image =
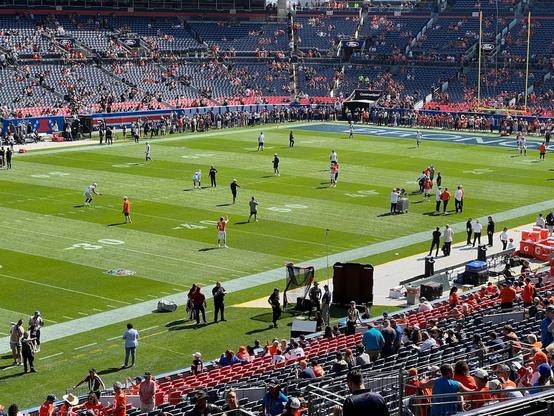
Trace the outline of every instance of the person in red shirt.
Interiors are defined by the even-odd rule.
[[[124,196],[123,206],[123,210],[122,212],[124,215],[125,219],[125,223],[132,223],[130,215],[131,211],[131,204],[127,196]]]
[[[447,209],[448,203],[450,199],[451,195],[447,188],[446,187],[442,193],[441,192],[441,197],[440,197],[443,203],[443,213],[445,214],[447,213]]]
[[[113,405],[113,416],[126,416],[126,407],[127,403],[126,399],[126,395],[123,389],[122,390],[122,385],[117,381],[113,386],[115,398]]]
[[[460,360],[455,363],[454,370],[454,375],[453,379],[459,382],[467,388],[471,390],[477,390],[477,386],[474,378],[469,373],[469,368],[467,362]]]
[[[513,308],[513,300],[514,302],[516,296],[516,292],[514,288],[510,285],[507,283],[503,283],[502,288],[500,292],[501,304],[501,308],[504,309],[509,309]]]
[[[46,399],[44,403],[41,406],[39,412],[39,416],[52,416],[56,408],[57,407],[53,404],[56,400],[56,398],[53,394],[49,394]]]
[[[527,277],[525,279],[525,284],[521,296],[525,307],[529,307],[533,304],[533,300],[535,296],[535,288],[533,284],[531,283],[531,279]]]
[[[200,325],[200,313],[202,313],[203,323],[206,324],[207,322],[205,312],[205,308],[206,300],[205,295],[201,292],[201,288],[198,284],[196,290],[192,295],[191,299],[195,314],[196,325]]]

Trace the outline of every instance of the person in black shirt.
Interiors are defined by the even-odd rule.
[[[105,385],[103,381],[100,377],[96,372],[97,371],[93,368],[89,370],[89,375],[82,380],[76,385],[72,388],[75,389],[82,384],[87,383],[90,392],[95,394],[98,399],[100,399],[101,391],[105,389]]]
[[[435,247],[436,247],[436,251],[435,256],[437,258],[440,245],[440,239],[441,235],[440,228],[436,227],[435,231],[433,231],[432,236],[432,245],[429,252],[428,256],[432,256],[432,252]]]
[[[274,172],[274,176],[280,176],[279,169],[279,164],[280,160],[277,154],[274,154],[273,164]]]
[[[31,373],[35,373],[36,371],[34,368],[34,339],[29,337],[29,333],[25,332],[21,342],[22,360],[23,358],[24,372],[27,373],[28,371],[28,366]]]
[[[320,312],[321,310],[321,301],[322,293],[318,282],[314,282],[314,283],[311,289],[309,290],[310,308],[309,316],[311,316],[312,310],[315,306],[316,310],[316,311]]]
[[[208,403],[208,396],[205,390],[201,390],[196,392],[194,396],[195,401],[194,404],[195,404],[194,408],[186,413],[186,416],[204,416],[222,413],[222,408]]]
[[[471,244],[472,228],[473,230],[472,223],[472,218],[469,218],[466,223],[466,228],[467,238],[466,245],[470,245]]]
[[[273,292],[268,299],[268,303],[272,306],[272,317],[273,327],[276,328],[277,326],[277,321],[280,317],[282,312],[280,304],[279,291],[279,289],[275,288]]]
[[[491,247],[493,246],[493,238],[495,230],[495,224],[491,216],[489,216],[488,219],[487,230],[488,242],[488,246]]]
[[[241,187],[238,184],[236,179],[233,179],[232,184],[231,182],[230,187],[232,194],[233,202],[231,203],[235,204],[237,193],[237,188]]]
[[[218,318],[219,312],[221,315],[221,321],[227,321],[224,317],[224,297],[226,293],[225,289],[222,287],[220,282],[217,282],[212,290],[212,292],[214,303],[214,322],[216,323],[218,322]]]
[[[294,135],[292,130],[290,130],[289,137],[289,147],[294,147]]]
[[[209,175],[211,183],[211,187],[216,187],[216,175],[218,171],[217,170],[214,166],[211,166],[210,170],[209,171]]]
[[[11,160],[12,162],[12,156],[13,152],[11,148],[8,148],[6,152],[6,157],[5,162],[6,160],[7,169],[11,169],[12,167]]]
[[[364,387],[362,373],[358,370],[353,370],[347,374],[347,381],[348,387],[352,395],[345,400],[343,406],[343,416],[365,416],[369,415],[382,416],[391,416],[384,399],[381,395],[371,392]]]

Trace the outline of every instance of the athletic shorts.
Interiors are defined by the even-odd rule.
[[[226,232],[224,231],[218,231],[218,239],[225,239],[226,237]]]
[[[84,192],[84,196],[88,199],[92,199],[92,194],[88,192]]]
[[[250,211],[250,215],[257,215],[257,211]]]

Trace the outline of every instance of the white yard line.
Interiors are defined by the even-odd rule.
[[[88,344],[78,347],[75,347],[74,350],[78,350],[93,346],[99,344],[96,342]]]
[[[45,360],[51,358],[58,356],[63,354],[63,352],[61,352],[47,356],[39,358],[39,361]]]

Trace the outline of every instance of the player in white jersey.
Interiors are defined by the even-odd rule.
[[[349,124],[349,138],[353,138],[354,129],[354,125],[352,121],[350,121]]]
[[[201,170],[197,170],[193,175],[192,177],[193,181],[193,189],[196,189],[198,186],[198,189],[202,189],[201,186],[201,177],[202,175]]]
[[[93,183],[85,189],[83,194],[86,198],[84,204],[86,206],[90,205],[93,199],[93,195],[102,195],[102,194],[96,191],[97,185],[96,183]]]
[[[336,163],[338,163],[338,156],[335,150],[332,150],[331,154],[330,155],[330,162],[331,164]]]
[[[151,147],[148,141],[146,142],[145,153],[145,162],[151,161]]]
[[[263,132],[262,131],[258,137],[258,145],[257,150],[259,151],[263,151],[264,149],[265,137]]]
[[[417,130],[416,137],[416,144],[419,149],[420,145],[420,144],[422,140],[422,134],[420,130]]]

